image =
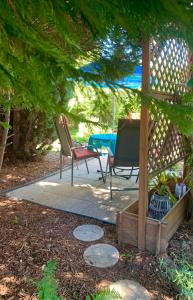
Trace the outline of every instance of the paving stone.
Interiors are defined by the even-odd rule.
[[[104,234],[104,230],[100,227],[96,225],[87,224],[76,227],[73,233],[74,237],[78,239],[78,240],[85,241],[94,241],[100,239]]]
[[[84,259],[86,262],[88,264],[96,267],[103,268],[114,266],[118,261],[119,259],[119,254],[118,250],[114,247],[110,245],[106,244],[96,244],[87,248],[84,253]]]
[[[147,290],[137,282],[136,281],[126,280],[120,280],[110,285],[109,288],[112,290],[114,290],[120,295],[122,300],[150,300],[150,296]]]

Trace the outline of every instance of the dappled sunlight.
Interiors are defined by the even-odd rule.
[[[41,182],[37,182],[36,184],[43,187],[46,186],[60,186],[60,184],[54,182],[40,181]]]
[[[10,292],[10,290],[9,285],[14,284],[19,284],[20,280],[16,280],[18,279],[14,276],[5,276],[7,277],[3,277],[1,280],[0,287],[0,296],[7,296]],[[5,267],[4,268],[5,270]]]
[[[69,278],[75,278],[80,280],[82,279],[84,280],[89,278],[88,275],[82,272],[74,272],[76,273],[69,272],[65,272],[64,275],[64,277]]]
[[[8,294],[9,290],[9,288],[5,285],[0,283],[0,295],[2,296],[6,296]]]
[[[52,151],[57,151],[55,152],[60,151],[60,144],[59,139],[57,139],[51,144],[52,148]]]
[[[12,208],[16,206],[24,204],[23,203],[23,202],[18,200],[16,197],[12,197],[10,198],[11,200],[4,199],[4,201],[0,201],[0,207],[5,207]],[[17,201],[14,201],[15,200]]]
[[[101,280],[99,283],[98,282],[95,286],[97,290],[108,288],[109,286],[109,285],[113,282],[106,279]]]
[[[75,185],[71,188],[86,188],[84,187],[92,189],[96,188],[96,187],[90,184],[83,183],[81,184],[73,184]]]
[[[34,184],[29,185],[9,193],[8,195],[13,197],[22,198],[41,204],[58,209],[83,215],[114,223],[116,222],[116,216],[117,212],[127,207],[133,200],[137,198],[138,192],[129,191],[125,192],[117,191],[119,192],[113,192],[113,199],[110,198],[109,183],[107,177],[107,183],[105,184],[100,180],[96,176],[91,175],[85,176],[81,174],[77,177],[75,175],[73,187],[70,183],[70,175],[69,170],[64,170],[62,175],[65,175],[62,180],[59,180],[59,174],[51,176]],[[119,179],[113,178],[113,187],[118,188],[136,186],[131,180]],[[91,168],[97,169],[97,167],[93,165]],[[80,168],[84,167],[84,165],[80,165]]]
[[[12,174],[8,174],[4,177],[9,180],[10,178],[12,180],[13,178],[13,180],[17,179],[21,179],[21,177],[20,176],[16,176]]]

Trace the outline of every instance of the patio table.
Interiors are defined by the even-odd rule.
[[[88,145],[92,145],[93,146],[100,150],[102,150],[102,148],[107,148],[108,146],[111,150],[113,154],[115,154],[115,150],[116,144],[117,134],[115,133],[109,133],[105,134],[94,134],[89,137]]]

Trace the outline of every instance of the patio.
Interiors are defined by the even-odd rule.
[[[138,199],[138,191],[117,191],[113,192],[113,199],[110,201],[109,184],[108,177],[106,184],[99,180],[100,174],[97,173],[98,166],[98,162],[95,158],[88,161],[90,174],[87,174],[85,163],[80,163],[77,170],[75,167],[74,176],[74,186],[71,188],[70,181],[70,169],[68,166],[63,170],[62,179],[59,179],[59,173],[55,174],[11,191],[7,192],[6,196],[16,199],[23,199],[53,208],[93,218],[110,223],[116,224],[116,216],[118,212],[123,210],[136,200]],[[129,180],[115,177],[117,178],[113,178],[113,187],[121,189],[128,187],[136,187],[139,185],[135,183],[135,176]],[[101,160],[102,160],[103,169],[105,169],[107,156],[103,155]]]

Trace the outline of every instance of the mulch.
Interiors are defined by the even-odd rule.
[[[64,297],[68,300],[75,299],[80,300],[85,299],[87,294],[92,294],[102,287],[106,287],[110,283],[122,279],[136,280],[146,288],[150,293],[151,299],[166,300],[174,299],[175,293],[172,286],[161,276],[159,269],[159,258],[145,252],[141,254],[137,248],[131,247],[120,248],[117,242],[116,229],[114,225],[107,224],[91,219],[73,214],[55,210],[26,201],[17,201],[4,198],[0,198],[0,300],[37,300],[37,281],[41,278],[43,268],[49,260],[55,259],[57,263],[57,270],[56,274],[59,295]],[[0,172],[0,191],[18,186],[29,181],[48,174],[59,169],[59,153],[50,153],[42,159],[36,160],[32,162],[17,162],[13,164],[5,164]],[[84,250],[89,246],[99,242],[102,243],[107,243],[116,247],[120,252],[120,260],[116,265],[110,268],[101,269],[89,266],[84,262],[83,257]],[[190,261],[193,262],[193,224],[184,222],[170,242],[168,249],[168,255],[172,254],[180,255],[185,244],[189,254]],[[104,237],[98,241],[90,243],[76,240],[73,236],[73,230],[78,226],[85,223],[101,225],[105,232]]]
[[[57,271],[56,276],[58,283],[58,288],[59,294],[67,299],[84,299],[88,293],[92,294],[100,288],[120,279],[127,279],[136,280],[148,289],[153,299],[173,299],[171,287],[160,277],[158,258],[146,253],[141,253],[134,247],[119,248],[117,242],[115,226],[99,222],[95,220],[51,209],[25,201],[20,201],[5,199],[1,199],[0,204],[0,281],[0,295],[2,299],[16,300],[14,299],[37,300],[37,294],[36,283],[41,277],[43,267],[50,259],[55,259],[57,263]],[[102,269],[89,266],[84,262],[83,255],[85,249],[90,245],[98,242],[111,244],[116,247],[120,252],[120,260],[115,266],[108,268]],[[96,242],[89,243],[76,240],[73,236],[73,230],[78,226],[86,223],[99,225],[104,229],[105,233],[103,238]]]
[[[24,162],[20,160],[12,162],[5,162],[2,169],[0,171],[0,191],[4,191],[4,190],[13,188],[35,179],[39,178],[48,174],[59,170],[59,152],[50,152],[45,156],[37,157],[32,160],[34,161],[28,161]],[[69,163],[69,162],[66,158],[64,161],[64,165],[70,164]]]

